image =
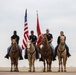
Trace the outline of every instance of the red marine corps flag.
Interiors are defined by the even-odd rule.
[[[38,37],[37,46],[40,47],[42,38],[41,33],[39,22],[38,15],[38,11],[37,13],[37,33]]]
[[[26,45],[26,42],[28,38],[29,40],[28,35],[28,29],[27,16],[27,8],[25,12],[24,23],[24,34],[22,44],[22,49],[25,49]]]

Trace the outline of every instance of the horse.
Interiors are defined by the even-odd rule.
[[[67,58],[67,54],[65,46],[65,36],[60,36],[60,44],[58,45],[57,54],[59,62],[59,68],[58,72],[61,72],[59,71],[63,72],[63,66],[64,68],[64,72],[66,72],[66,64]]]
[[[10,52],[9,54],[11,62],[11,72],[16,71],[14,72],[19,72],[18,67],[18,63],[19,51],[18,46],[16,40],[17,39],[12,39],[11,42],[12,40]]]
[[[27,44],[27,52],[29,64],[29,72],[32,72],[32,68],[33,68],[33,72],[35,72],[35,66],[36,54],[35,47],[33,43],[32,44],[31,40],[28,40],[26,44]]]
[[[51,72],[53,70],[51,70],[52,58],[53,60],[52,52],[52,48],[51,48],[49,43],[48,42],[47,36],[44,34],[42,34],[42,40],[41,45],[42,43],[41,54],[44,66],[43,72],[45,72],[46,70],[45,71],[46,67],[45,64],[46,66],[45,62],[46,64],[47,62],[47,72]]]

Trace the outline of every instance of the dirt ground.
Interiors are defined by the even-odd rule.
[[[0,67],[0,75],[40,75],[38,74],[43,75],[51,75],[49,74],[54,75],[76,75],[76,67],[69,67],[67,68],[67,72],[58,72],[58,68],[57,67],[53,67],[52,70],[52,72],[43,72],[43,68],[41,67],[36,68],[36,72],[28,72],[28,68],[26,67],[19,67],[19,72],[10,72],[10,68],[8,67]]]

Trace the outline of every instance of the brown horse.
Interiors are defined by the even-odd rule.
[[[28,40],[27,43],[27,51],[29,64],[29,72],[31,72],[32,71],[32,67],[33,67],[33,72],[35,72],[35,63],[36,57],[36,53],[34,45],[31,41],[32,40]]]
[[[49,43],[48,42],[47,37],[44,33],[42,36],[42,44],[43,46],[41,50],[41,55],[43,60],[44,66],[44,67],[43,71],[44,73],[46,68],[45,65],[46,65],[45,62],[47,63],[47,71],[50,72],[51,72],[51,68],[52,60],[53,56],[52,58],[52,48],[51,48]]]
[[[19,50],[18,50],[18,46],[16,41],[16,39],[12,39],[12,43],[11,44],[12,46],[11,46],[11,49],[9,55],[11,60],[11,73],[13,71],[13,68],[14,68],[14,71],[18,72],[19,70],[18,70],[18,57],[19,57]],[[14,66],[14,67],[13,67]]]
[[[59,68],[58,72],[62,71],[63,73],[63,65],[64,67],[64,72],[66,72],[66,67],[67,55],[65,45],[65,36],[60,36],[60,43],[57,50],[57,54],[59,62]]]

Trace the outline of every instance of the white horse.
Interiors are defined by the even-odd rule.
[[[29,64],[29,72],[31,72],[32,71],[32,67],[33,68],[33,72],[35,72],[35,63],[36,57],[36,53],[34,45],[31,41],[32,40],[28,40],[27,43],[27,52]]]
[[[59,62],[59,68],[58,72],[62,71],[63,73],[63,66],[64,68],[64,72],[66,72],[66,64],[67,58],[67,54],[65,46],[65,36],[60,36],[60,43],[57,50],[57,54]]]

